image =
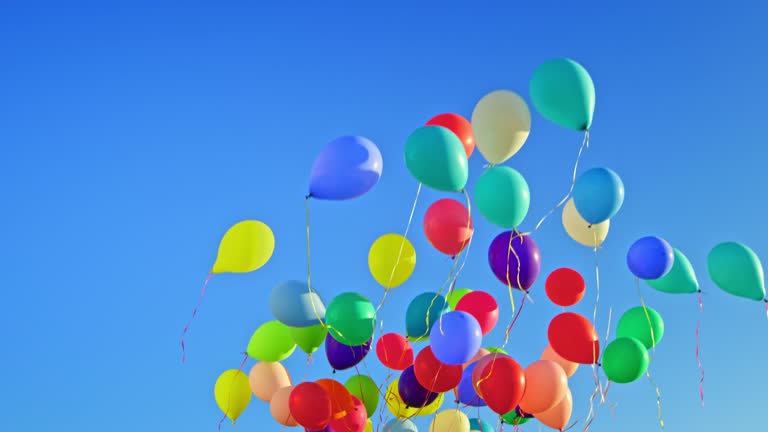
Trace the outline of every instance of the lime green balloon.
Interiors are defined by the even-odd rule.
[[[498,347],[488,347],[490,348],[486,348],[489,353],[497,353],[507,355],[509,354],[503,349]]]
[[[543,63],[536,69],[530,82],[530,96],[534,106],[539,113],[549,120],[561,126],[580,131],[588,130],[592,123],[595,104],[595,89],[593,81],[586,69],[578,63],[572,60],[564,58],[557,58]]]
[[[652,308],[639,306],[626,311],[619,320],[617,325],[616,336],[618,338],[625,337],[638,339],[648,350],[652,348],[661,341],[664,335],[664,322],[660,314]]]
[[[418,181],[431,188],[439,191],[454,192],[463,190],[468,180],[468,160],[462,143],[458,136],[448,129],[440,126],[425,126],[415,130],[409,137],[405,146],[405,162],[409,171]]]
[[[719,244],[712,249],[707,258],[707,272],[714,283],[723,290],[733,295],[754,300],[763,300],[766,296],[763,268],[758,257],[752,249],[742,243],[734,242],[725,242]]]
[[[296,344],[291,336],[289,328],[277,320],[273,320],[262,324],[253,334],[247,346],[247,354],[254,359],[265,362],[276,362],[284,360],[292,354],[296,348]]]
[[[649,363],[649,359],[648,352],[641,342],[634,338],[620,337],[611,342],[605,349],[602,359],[602,367],[609,380],[618,383],[628,383],[636,380],[642,376],[647,370]]]
[[[350,393],[361,401],[365,407],[369,418],[374,414],[378,406],[379,396],[379,392],[378,387],[371,377],[363,375],[354,375],[346,381],[345,386]]]
[[[458,303],[464,296],[473,290],[466,288],[461,288],[459,289],[455,289],[450,292],[446,297],[448,303],[451,311],[455,310]]]
[[[511,425],[517,425],[517,426],[525,424],[534,418],[528,417],[522,417],[518,415],[515,409],[513,410],[501,416],[504,423]]]
[[[332,337],[343,344],[349,346],[359,346],[364,344],[372,337],[376,322],[376,312],[372,303],[362,295],[352,292],[347,292],[339,295],[332,300],[326,310],[325,319]]]
[[[322,346],[326,338],[328,331],[322,324],[319,324],[307,327],[289,327],[290,334],[294,342],[307,354],[311,354],[318,350],[320,346]]]
[[[502,228],[512,229],[517,227],[524,219],[529,211],[530,203],[530,189],[525,179],[518,171],[506,166],[494,166],[481,175],[476,184],[474,190],[475,203],[480,213],[490,222]]]
[[[688,259],[682,252],[677,249],[673,249],[674,253],[674,258],[673,265],[669,272],[660,278],[646,281],[649,286],[659,291],[672,294],[681,294],[694,293],[699,291],[699,285],[693,267]]]

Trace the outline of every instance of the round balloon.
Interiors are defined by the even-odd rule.
[[[503,415],[502,418],[503,423],[518,426],[528,423],[534,416],[530,414],[523,413],[518,406],[516,409],[509,412]]]
[[[241,371],[232,369],[224,372],[219,376],[215,383],[214,392],[215,399],[219,407],[230,420],[234,423],[249,404],[251,397],[251,390],[248,377]]]
[[[450,365],[460,365],[473,357],[480,349],[482,338],[482,331],[478,322],[472,315],[461,311],[450,311],[441,316],[441,320],[434,325],[430,333],[430,345],[435,356],[440,362]]]
[[[565,395],[568,389],[568,379],[562,367],[556,362],[549,360],[539,360],[529,365],[525,370],[525,375],[526,391],[519,403],[520,409],[527,413],[536,414],[536,413],[546,411],[554,407]]]
[[[530,82],[530,96],[537,111],[547,119],[561,126],[579,131],[589,130],[592,123],[595,104],[595,86],[590,76],[582,65],[570,59],[564,58],[555,58],[542,64],[535,70]]]
[[[556,362],[565,372],[566,376],[570,377],[574,375],[578,368],[579,364],[574,362],[569,361],[563,358],[553,350],[551,346],[547,345],[547,346],[544,350],[540,356],[541,360],[550,360]]]
[[[295,351],[296,345],[292,338],[288,327],[278,321],[274,320],[262,324],[253,334],[248,344],[246,351],[249,356],[254,359],[265,362],[275,362],[283,360],[290,356]]]
[[[576,270],[565,268],[559,268],[550,273],[545,282],[545,290],[548,297],[554,304],[565,307],[577,304],[583,297],[585,293],[586,284],[582,276]]]
[[[248,376],[249,384],[254,395],[261,400],[265,402],[269,402],[277,391],[282,388],[291,386],[292,382],[289,373],[281,363],[277,362],[259,362],[251,368]]]
[[[450,311],[448,303],[442,295],[432,292],[424,292],[415,297],[409,304],[406,311],[406,334],[408,338],[416,342],[426,340],[429,336],[435,322],[445,313]]]
[[[334,370],[344,370],[353,367],[362,361],[370,350],[371,344],[371,339],[362,345],[352,346],[345,345],[334,338],[329,334],[326,338],[325,347],[326,355],[329,363]]]
[[[456,409],[442,411],[435,416],[430,426],[430,432],[469,432],[469,420],[465,414],[460,410]]]
[[[369,376],[357,374],[351,377],[346,381],[345,386],[352,396],[356,397],[358,399],[364,404],[368,417],[371,417],[375,412],[378,406],[379,398],[379,392],[378,387],[373,379]]]
[[[415,130],[409,137],[405,146],[405,159],[406,165],[412,176],[418,181],[435,190],[449,192],[457,192],[463,190],[468,179],[468,161],[462,142],[453,132],[446,128],[439,126],[425,126]]]
[[[376,312],[374,307],[368,299],[358,293],[348,292],[337,296],[329,303],[326,313],[326,321],[329,328],[329,334],[338,341],[349,346],[356,346],[365,344],[372,336],[376,325]]]
[[[353,432],[364,432],[367,424],[368,416],[365,407],[359,399],[353,396],[352,395],[353,407],[354,408],[343,411],[342,417],[335,416],[327,427],[332,432],[338,431]]]
[[[639,239],[633,243],[629,249],[627,256],[627,264],[631,272],[640,279],[657,279],[667,274],[672,268],[674,261],[674,253],[672,247],[664,239],[654,236],[648,236]]]
[[[498,321],[499,315],[499,310],[497,302],[493,296],[483,291],[474,291],[465,295],[458,303],[455,310],[467,312],[475,318],[480,325],[483,335],[488,334],[494,328]]]
[[[322,323],[308,327],[289,327],[289,331],[293,340],[305,353],[310,354],[314,353],[324,342],[328,333],[327,329]]]
[[[390,233],[379,237],[372,245],[369,251],[368,259],[369,271],[376,281],[386,289],[393,288],[402,285],[405,281],[409,279],[416,265],[416,253],[414,247],[408,239],[399,234]]]
[[[582,316],[572,312],[565,312],[558,315],[551,320],[548,330],[548,337],[550,346],[554,349],[556,353],[565,359],[580,364],[595,364],[600,357],[600,347],[599,338],[592,323]]]
[[[471,121],[476,141],[476,147],[490,164],[501,164],[510,158],[520,150],[529,136],[531,127],[531,117],[529,109],[524,99],[514,92],[506,90],[498,90],[487,94],[478,102],[473,111]]]
[[[279,321],[287,326],[300,328],[314,326],[322,323],[325,317],[326,309],[324,302],[314,289],[310,289],[306,282],[302,282],[293,280],[289,280],[275,286],[272,290],[269,299],[270,310],[273,316]]]
[[[448,391],[456,387],[460,383],[464,368],[460,365],[447,365],[437,360],[432,352],[431,347],[427,346],[417,355],[414,364],[414,371],[417,379],[422,386],[428,390],[439,393]]]
[[[468,406],[481,407],[486,406],[486,403],[478,393],[476,389],[474,377],[474,372],[479,364],[479,362],[475,362],[466,367],[462,373],[462,377],[456,389],[457,396],[457,400],[461,403]]]
[[[736,296],[754,300],[764,300],[766,295],[764,273],[762,265],[756,253],[750,248],[744,244],[736,242],[726,242],[716,245],[707,256],[707,272],[714,283],[722,290]]]
[[[315,160],[311,170],[309,186],[309,196],[317,199],[328,200],[347,200],[359,197],[370,191],[377,183],[381,177],[383,166],[382,156],[377,146],[369,139],[359,136],[342,136],[328,143]]]
[[[353,411],[355,407],[355,403],[351,395],[344,385],[333,379],[324,378],[316,381],[317,384],[324,388],[330,399],[331,403],[331,422],[335,419],[339,418],[347,412]]]
[[[573,199],[569,199],[563,209],[562,216],[562,224],[568,236],[578,243],[590,247],[595,248],[600,247],[607,237],[610,226],[610,219],[598,224],[592,224],[586,221],[578,212],[573,202]]]
[[[541,270],[540,254],[537,245],[530,236],[510,231],[505,231],[498,235],[492,242],[489,248],[488,257],[490,266],[497,279],[506,285],[526,291],[534,284]]]
[[[420,384],[414,371],[414,366],[412,365],[405,369],[401,374],[398,383],[398,392],[403,402],[410,407],[423,407],[428,405],[436,399],[438,395],[438,393],[430,391]]]
[[[288,386],[277,390],[269,402],[271,415],[278,423],[284,426],[291,427],[298,426],[298,424],[294,418],[290,415],[289,398],[295,386]]]
[[[480,375],[485,380],[478,380],[476,385],[478,392],[491,410],[500,415],[504,414],[515,408],[521,400],[527,388],[526,374],[521,366],[511,357],[498,354],[491,354],[496,357],[482,366],[485,366]]]
[[[463,296],[473,291],[467,288],[459,288],[451,290],[446,296],[446,299],[448,303],[451,310],[455,310],[456,306]]]
[[[470,432],[495,432],[493,426],[488,422],[478,418],[470,419]]]
[[[418,432],[417,426],[410,419],[404,419],[392,418],[384,425],[383,432]]]
[[[573,201],[578,212],[589,224],[597,224],[610,219],[618,212],[624,202],[624,188],[622,180],[613,170],[606,168],[592,168],[583,173],[577,180],[573,192]]]
[[[609,380],[618,383],[627,383],[635,381],[643,375],[647,370],[649,363],[649,356],[646,348],[641,342],[636,339],[628,337],[619,337],[607,345],[602,360],[602,367]]]
[[[491,223],[502,228],[513,229],[520,225],[526,216],[530,206],[530,191],[526,179],[517,171],[507,166],[494,166],[483,173],[477,181],[474,191],[475,202],[480,213]]]
[[[317,430],[321,430],[329,424],[333,413],[331,399],[325,388],[314,382],[303,382],[292,389],[289,398],[289,405],[290,413],[293,418],[298,424],[308,429]]]
[[[646,280],[647,284],[653,288],[659,291],[672,294],[681,294],[694,293],[700,290],[698,281],[693,267],[688,259],[680,250],[673,248],[674,257],[672,267],[665,275],[657,279]]]
[[[646,349],[651,349],[662,340],[664,333],[664,323],[660,314],[654,309],[647,307],[640,306],[627,310],[619,320],[617,326],[616,333],[616,338],[629,337],[636,339],[644,345]]]
[[[570,388],[559,403],[549,410],[536,414],[535,417],[541,423],[551,428],[562,431],[567,425],[571,417],[573,406],[572,396]]]
[[[463,204],[453,199],[442,199],[435,202],[430,206],[425,214],[423,223],[425,235],[432,246],[439,251],[453,257],[459,254],[467,245],[473,235],[473,226],[469,212]]]
[[[454,113],[445,113],[435,116],[426,123],[427,126],[442,126],[452,131],[461,141],[467,157],[468,159],[474,151],[475,145],[473,130],[470,122],[462,116]]]
[[[413,350],[409,341],[403,336],[396,333],[388,333],[381,336],[377,342],[376,347],[377,356],[383,365],[391,369],[398,370],[403,370],[413,364],[414,358]]]

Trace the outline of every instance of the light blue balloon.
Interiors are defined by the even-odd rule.
[[[373,142],[361,136],[343,136],[328,143],[315,160],[311,171],[309,189],[309,196],[317,199],[328,200],[349,200],[365,194],[375,186],[381,177],[383,166],[383,162],[381,152]]]
[[[589,224],[597,224],[610,219],[618,212],[624,202],[624,186],[620,177],[613,170],[606,168],[593,168],[583,173],[578,179],[573,190],[573,200],[577,211]]]
[[[406,336],[413,341],[419,341],[426,340],[429,336],[434,323],[445,313],[450,312],[450,306],[445,298],[437,293],[431,292],[425,292],[415,297],[410,303],[406,311]]]
[[[470,421],[470,432],[495,432],[494,428],[489,422],[476,418],[472,418]]]
[[[290,327],[308,327],[319,324],[318,315],[321,320],[325,319],[326,308],[323,301],[313,288],[311,295],[308,286],[305,282],[290,280],[277,285],[272,289],[269,300],[270,308],[271,312],[278,321]]]
[[[393,418],[384,425],[383,432],[418,432],[416,425],[411,420],[407,419],[403,419]]]
[[[486,406],[485,401],[477,394],[473,384],[473,372],[478,362],[474,362],[467,367],[463,372],[457,391],[459,402],[468,406],[481,407]]]
[[[433,326],[430,335],[430,345],[435,358],[446,365],[461,365],[472,359],[477,353],[481,347],[482,337],[481,327],[476,319],[468,313],[463,311],[453,311],[443,314],[441,319]]]
[[[553,122],[562,126],[579,131],[584,131],[590,129],[592,123],[595,104],[595,89],[593,81],[586,69],[578,63],[570,59],[564,58],[556,58],[543,63],[536,69],[530,82],[530,96],[534,106],[541,115]]]

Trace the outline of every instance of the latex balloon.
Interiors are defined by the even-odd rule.
[[[444,314],[441,318],[441,322],[435,324],[430,333],[430,345],[435,356],[440,362],[450,365],[457,365],[462,364],[473,357],[480,348],[482,339],[482,332],[479,324],[476,319],[466,312],[452,311]]]
[[[299,425],[294,418],[290,415],[289,398],[295,386],[287,386],[289,387],[284,387],[276,391],[269,403],[272,417],[280,424],[284,426],[291,427],[297,426]]]
[[[346,387],[337,381],[336,380],[324,378],[316,381],[317,384],[321,386],[325,390],[329,397],[331,402],[331,422],[335,419],[340,418],[355,408],[355,403]]]
[[[226,416],[234,423],[247,407],[251,398],[251,389],[249,383],[248,376],[238,370],[232,369],[224,372],[219,376],[215,383],[214,392],[215,399],[219,407]]]
[[[475,148],[475,144],[473,130],[470,122],[462,116],[454,113],[446,113],[435,116],[426,123],[427,126],[442,126],[452,131],[461,141],[465,151],[467,158],[470,158]]]
[[[373,379],[369,376],[357,374],[351,377],[346,381],[345,386],[352,396],[356,397],[358,399],[364,404],[368,417],[370,417],[375,413],[378,406],[379,398],[379,392],[378,387]]]
[[[220,243],[216,260],[212,270],[213,274],[228,273],[245,273],[259,269],[267,263],[273,254],[275,244],[275,240],[272,230],[264,222],[253,220],[246,220],[237,223],[227,230]]]
[[[393,418],[388,421],[384,426],[382,430],[384,432],[418,432],[417,426],[411,420],[407,419],[403,419]]]
[[[616,334],[616,338],[627,337],[635,338],[643,344],[646,349],[651,349],[662,340],[664,333],[664,322],[660,314],[652,308],[639,306],[626,311],[619,320],[617,325]]]
[[[317,199],[328,200],[347,200],[359,197],[370,191],[378,182],[382,174],[383,164],[382,156],[377,146],[369,139],[359,136],[342,136],[328,143],[315,160],[311,170],[309,186],[309,196]]]
[[[383,365],[391,369],[398,370],[403,370],[414,363],[414,354],[410,342],[403,336],[396,333],[388,333],[381,336],[377,342],[376,347],[377,356]]]
[[[442,406],[444,402],[444,393],[440,393],[434,401],[425,407],[421,409],[416,409],[415,415],[423,417],[430,416],[437,412]]]
[[[277,391],[282,388],[291,386],[292,382],[289,374],[283,365],[277,362],[259,362],[252,367],[249,373],[249,385],[254,395],[261,400],[265,402],[269,402]]]
[[[585,293],[586,285],[582,276],[575,270],[566,267],[554,270],[547,278],[545,284],[545,288],[547,296],[554,304],[565,307],[577,304],[583,297]]]
[[[571,417],[573,406],[572,395],[570,389],[557,405],[549,410],[536,414],[535,417],[538,421],[545,425],[554,429],[562,431],[568,424]]]
[[[478,418],[470,419],[470,432],[495,432],[493,426],[488,422]]]
[[[542,64],[535,70],[530,82],[530,96],[534,106],[539,113],[549,120],[561,126],[579,131],[589,130],[592,124],[595,101],[595,89],[593,81],[584,67],[571,59],[563,58],[555,58]]]
[[[696,275],[692,265],[688,259],[680,250],[673,248],[674,257],[672,267],[669,272],[660,278],[656,279],[646,280],[647,284],[653,288],[659,291],[672,294],[679,294],[694,293],[700,290]]]
[[[543,360],[550,360],[556,362],[564,371],[567,377],[573,376],[577,370],[579,365],[578,363],[569,361],[563,358],[553,350],[551,346],[547,345],[547,346],[542,353],[540,358]]]
[[[710,251],[707,257],[707,272],[714,283],[722,290],[736,296],[754,300],[763,300],[766,296],[763,267],[758,257],[752,249],[742,243],[734,242],[725,242],[717,245]]]
[[[522,367],[511,357],[497,354],[491,354],[496,358],[484,365],[484,369],[481,373],[481,376],[486,379],[477,384],[478,392],[483,398],[490,409],[500,415],[504,414],[515,408],[521,400],[526,391],[527,385],[526,376]]]
[[[432,292],[424,292],[415,297],[410,303],[406,311],[406,334],[409,339],[416,342],[426,340],[429,336],[435,322],[444,314],[450,311],[448,303],[442,295]]]
[[[432,246],[439,251],[453,257],[459,254],[467,245],[473,234],[473,224],[468,209],[458,201],[451,199],[442,199],[433,203],[425,213],[423,224],[425,235]]]
[[[373,432],[373,427],[372,422],[369,417],[366,423],[366,425],[364,431],[365,432]]]
[[[425,126],[415,130],[409,137],[405,146],[405,159],[406,165],[412,176],[418,181],[435,190],[449,192],[457,192],[463,190],[468,179],[468,160],[462,143],[456,135],[448,129],[440,126]]]
[[[508,354],[504,349],[497,347],[488,347],[487,349],[489,353],[497,353],[501,354],[508,355]]]
[[[371,344],[371,340],[366,341],[363,345],[349,346],[340,342],[328,334],[325,341],[325,346],[326,356],[331,366],[335,370],[344,370],[353,367],[362,361],[370,350]]]
[[[486,356],[491,353],[488,349],[484,348],[480,348],[476,354],[469,360],[462,365],[464,369],[468,368],[471,364],[479,361]]]
[[[463,369],[462,365],[447,365],[437,360],[432,352],[431,347],[427,346],[417,355],[414,364],[414,371],[417,379],[424,388],[431,391],[440,393],[448,391],[456,387],[460,382],[462,377]]]
[[[308,429],[321,430],[327,426],[330,422],[332,414],[332,408],[330,396],[322,386],[314,382],[303,382],[292,389],[289,398],[289,404],[290,414],[298,424]]]
[[[287,358],[295,351],[296,345],[292,338],[288,327],[278,321],[274,320],[262,324],[253,334],[247,346],[247,354],[252,358],[260,361],[269,362],[275,362],[283,360]]]
[[[480,100],[474,108],[471,118],[477,148],[490,164],[501,164],[517,153],[525,143],[530,133],[531,125],[531,116],[530,111],[524,99],[514,92],[506,90],[498,90],[487,94]]]
[[[635,381],[643,375],[647,370],[649,363],[649,356],[646,348],[641,342],[636,339],[627,337],[619,337],[607,345],[602,360],[602,367],[609,380],[618,383],[627,383]]]
[[[507,424],[518,426],[528,423],[535,416],[528,414],[526,414],[520,411],[519,406],[515,409],[503,415],[502,416],[502,421]]]
[[[498,321],[499,315],[499,310],[498,305],[494,297],[487,293],[482,291],[475,291],[465,295],[458,303],[455,310],[467,312],[477,320],[481,328],[482,334],[486,335],[494,328]]]
[[[554,407],[565,395],[568,389],[568,379],[562,367],[556,362],[549,360],[539,360],[529,365],[525,370],[526,391],[519,403],[520,409],[527,413],[536,414],[536,413],[546,411]]]
[[[607,237],[610,226],[610,219],[598,224],[591,224],[584,219],[578,212],[574,204],[573,199],[569,199],[563,209],[562,216],[562,223],[566,232],[573,240],[582,245],[594,248],[600,247]]]
[[[358,398],[352,396],[353,408],[349,410],[344,411],[343,414],[340,418],[333,418],[328,426],[333,432],[337,431],[354,432],[364,432],[368,419],[366,408]]]
[[[310,354],[314,353],[321,346],[322,346],[328,334],[327,330],[321,323],[313,326],[297,328],[295,327],[289,327],[289,331],[293,340],[305,353]]]
[[[474,191],[475,202],[480,213],[491,223],[501,228],[514,229],[520,225],[528,213],[530,206],[530,189],[525,179],[518,171],[506,166],[495,166],[485,171],[478,179]]]
[[[494,369],[485,367],[498,359],[507,355],[496,353],[489,353],[489,354],[479,359],[474,368],[472,374],[472,385],[479,396],[482,397],[480,384],[490,378],[489,372],[490,374]]]
[[[463,412],[457,409],[443,410],[435,416],[431,423],[429,431],[432,432],[469,432],[469,420]]]
[[[306,282],[302,282],[293,280],[289,280],[275,286],[272,290],[269,299],[269,303],[271,312],[276,319],[287,326],[301,328],[314,326],[319,324],[324,320],[326,311],[325,304],[314,288],[310,289]]]
[[[578,212],[589,224],[597,224],[611,219],[620,209],[624,200],[624,185],[617,173],[607,168],[592,168],[583,173],[576,181],[573,192],[573,201]]]
[[[449,292],[446,296],[446,301],[448,302],[450,310],[455,310],[456,306],[463,296],[473,291],[473,290],[466,288],[457,288],[459,289],[454,289]]]
[[[627,264],[631,272],[640,279],[657,279],[667,274],[672,268],[674,261],[674,253],[672,247],[664,239],[653,236],[648,236],[639,239],[632,244],[627,254]]]
[[[567,360],[581,364],[595,364],[600,357],[600,347],[599,338],[592,323],[582,316],[572,312],[564,312],[553,318],[549,325],[548,332],[549,343],[556,353]]]
[[[530,236],[510,231],[505,231],[498,235],[492,242],[489,248],[488,258],[491,269],[499,281],[506,285],[527,291],[535,282],[541,270],[540,253],[536,244]]]
[[[466,368],[464,370],[456,392],[458,401],[463,404],[469,406],[481,407],[486,406],[486,402],[482,398],[477,392],[474,383],[474,372],[479,363],[479,361],[471,364]]]
[[[329,334],[338,341],[349,346],[357,346],[365,344],[372,337],[376,323],[376,312],[374,307],[366,297],[354,292],[346,292],[335,297],[329,304],[326,313],[326,321],[329,328]]]
[[[416,416],[427,416],[436,412],[442,405],[444,401],[443,393],[441,394],[430,404],[423,408],[409,407],[402,401],[398,392],[399,376],[389,384],[387,391],[385,394],[385,400],[388,410],[397,418],[410,418]]]
[[[416,264],[416,253],[414,247],[408,239],[399,234],[390,233],[381,236],[374,242],[369,250],[368,260],[369,270],[376,281],[386,289],[394,288],[401,285],[410,278]]]
[[[438,393],[429,391],[421,385],[416,377],[413,366],[410,366],[402,372],[398,384],[398,392],[403,402],[410,407],[423,407],[428,405],[434,401],[437,397]]]

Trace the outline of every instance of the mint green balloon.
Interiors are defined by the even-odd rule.
[[[760,260],[753,250],[741,243],[735,242],[725,242],[717,245],[709,252],[707,259],[707,272],[714,283],[724,291],[736,296],[754,300],[764,300],[766,295],[764,279],[764,272]]]
[[[605,349],[602,359],[602,367],[609,380],[621,384],[633,382],[642,376],[647,370],[649,363],[649,359],[648,352],[641,342],[634,338],[624,337],[619,337],[610,343]]]
[[[587,130],[591,127],[595,103],[595,91],[594,84],[587,70],[580,64],[572,60],[564,58],[556,58],[542,64],[536,69],[530,82],[530,94],[534,107],[542,116],[559,125],[579,131]]]
[[[448,129],[440,126],[427,126],[416,129],[409,137],[405,146],[405,160],[407,168],[416,180],[433,189],[441,191],[454,192],[463,190],[468,180],[468,161],[463,145],[458,136]]]
[[[507,355],[509,354],[503,349],[499,347],[489,347],[486,349],[490,352],[488,353],[497,353]]]
[[[646,283],[651,287],[659,291],[672,294],[685,294],[694,293],[699,291],[699,286],[694,269],[687,257],[679,249],[673,249],[674,255],[673,265],[669,272],[660,278],[656,279],[646,280]]]
[[[475,203],[480,213],[490,222],[502,228],[513,229],[520,225],[528,213],[530,205],[530,189],[525,179],[518,171],[506,166],[494,166],[481,175],[476,184],[474,190]]]

